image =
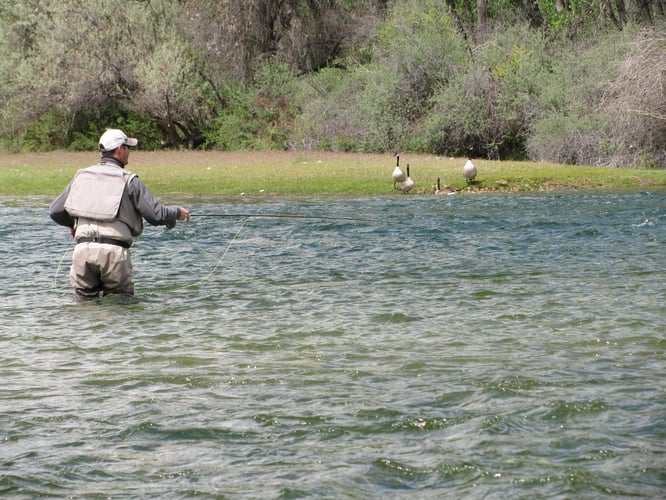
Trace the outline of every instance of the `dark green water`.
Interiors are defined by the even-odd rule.
[[[0,383],[0,496],[4,498],[63,497],[90,498],[533,498],[664,497],[666,486],[666,191],[464,196],[245,200],[241,204],[199,199],[191,204],[194,213],[292,214],[361,218],[371,221],[198,217],[172,231],[149,227],[133,248],[137,298],[126,305],[110,300],[77,305],[69,294],[67,277],[72,245],[66,230],[52,224],[45,213],[49,200],[0,199],[5,222],[0,229]]]

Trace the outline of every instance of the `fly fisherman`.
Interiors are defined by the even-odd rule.
[[[70,281],[77,296],[83,298],[97,298],[100,293],[130,296],[134,294],[130,248],[134,237],[139,236],[143,229],[143,218],[152,225],[165,225],[169,228],[175,227],[176,220],[190,221],[190,212],[183,207],[163,205],[155,199],[143,182],[134,174],[124,169],[129,159],[130,147],[138,144],[137,139],[128,137],[119,129],[107,129],[100,138],[99,145],[102,157],[98,164],[78,171],[73,179],[52,203],[49,209],[49,216],[58,224],[69,227],[76,242],[70,273]]]

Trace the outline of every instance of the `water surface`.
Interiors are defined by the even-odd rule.
[[[354,498],[661,497],[666,491],[666,191],[649,192],[602,192],[430,197],[250,199],[239,202],[198,198],[190,205],[197,217],[173,230],[149,227],[133,248],[137,298],[125,304],[112,300],[75,303],[66,280],[73,245],[66,229],[52,223],[45,212],[50,200],[0,198],[6,222],[0,229],[0,332],[0,495],[11,498],[46,496],[105,497]],[[313,218],[214,217],[210,214],[243,215],[296,214]]]

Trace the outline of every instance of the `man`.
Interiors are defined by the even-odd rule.
[[[70,281],[76,295],[82,298],[92,298],[109,294],[134,295],[130,249],[133,238],[141,234],[143,229],[143,218],[152,225],[165,225],[169,228],[175,227],[176,220],[190,220],[190,214],[184,207],[166,206],[156,200],[142,181],[134,174],[124,169],[129,160],[130,148],[138,144],[137,139],[127,137],[123,131],[116,129],[108,129],[100,136],[99,145],[102,157],[98,164],[78,171],[73,179],[52,203],[49,209],[49,216],[57,223],[71,228],[71,234],[76,240],[70,273]]]

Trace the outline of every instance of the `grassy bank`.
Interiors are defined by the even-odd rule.
[[[222,195],[226,196],[251,195],[383,195],[396,194],[390,178],[396,161],[392,155],[330,153],[322,152],[150,152],[134,151],[127,168],[138,174],[156,195]],[[666,170],[617,169],[522,162],[474,160],[479,173],[474,184],[467,186],[461,172],[465,159],[403,154],[399,160],[403,171],[408,163],[415,184],[412,194],[430,194],[438,176],[443,185],[469,192],[502,191],[510,192],[561,189],[666,188]],[[0,195],[57,195],[78,169],[94,164],[100,158],[97,153],[54,152],[38,154],[0,155]]]

